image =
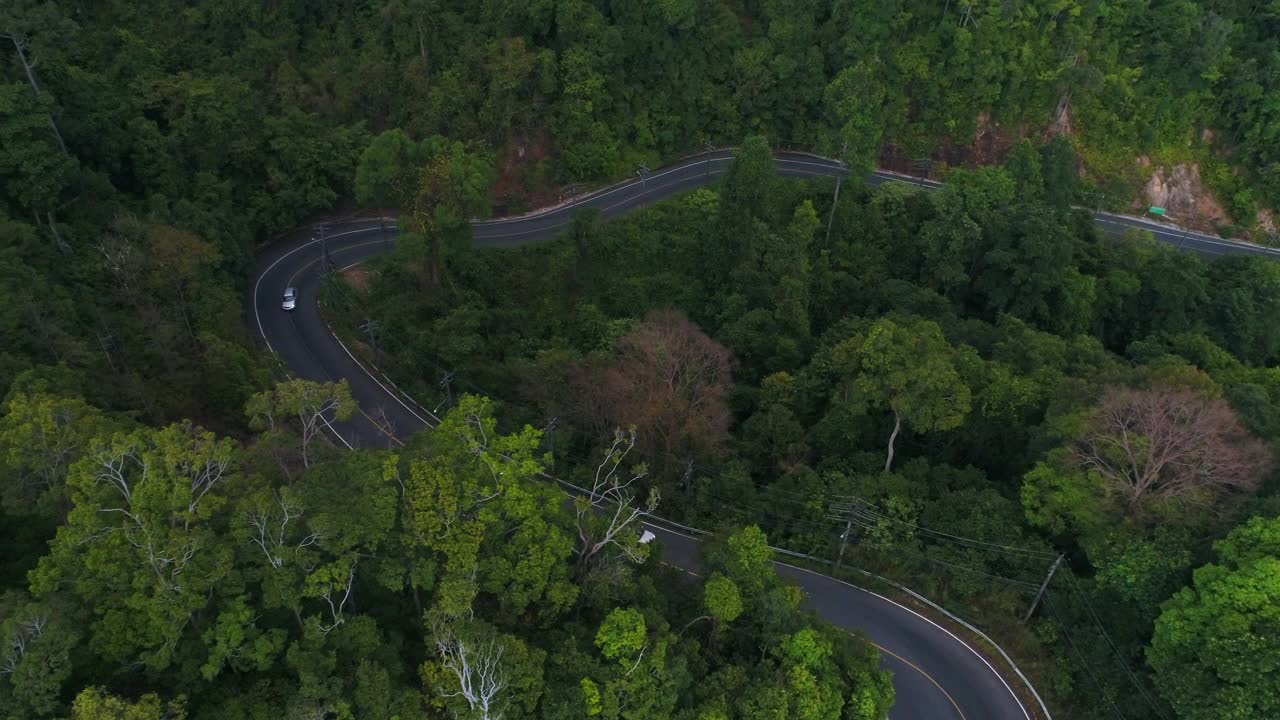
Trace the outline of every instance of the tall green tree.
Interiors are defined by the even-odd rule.
[[[411,139],[404,131],[397,128],[385,131],[373,137],[362,153],[355,173],[354,190],[357,201],[384,209],[392,207],[407,207],[417,186],[417,174],[425,159],[422,145]]]
[[[904,426],[920,434],[953,429],[960,425],[971,408],[971,389],[964,383],[957,366],[964,361],[964,351],[951,346],[943,336],[940,327],[931,321],[909,318],[902,322],[885,318],[877,321],[864,331],[841,342],[832,350],[832,362],[844,372],[847,383],[840,394],[839,402],[848,404],[863,412],[880,409],[891,411],[894,421],[888,440],[884,471],[889,472],[892,466],[898,437]]]
[[[186,720],[185,699],[181,697],[167,702],[152,692],[141,696],[136,702],[111,694],[100,688],[88,688],[77,695],[71,709],[71,720]]]
[[[274,389],[252,395],[245,408],[252,427],[270,432],[288,432],[295,424],[299,439],[299,454],[305,468],[310,466],[313,453],[313,444],[329,425],[331,417],[339,421],[348,420],[358,408],[345,379],[335,383],[321,383],[300,379],[277,383]]]
[[[8,714],[14,717],[51,717],[61,708],[66,684],[73,673],[73,654],[82,638],[70,608],[63,602],[37,603],[19,593],[5,593],[0,602],[0,641],[4,642],[4,650],[0,657],[0,698]]]
[[[1280,642],[1272,631],[1280,620],[1280,520],[1255,517],[1213,546],[1219,562],[1196,569],[1192,586],[1184,589],[1163,605],[1147,655],[1162,694],[1183,720],[1233,720],[1268,716],[1280,711]]]
[[[499,434],[490,401],[466,395],[431,436],[426,456],[410,461],[408,476],[404,479],[405,497],[414,541],[439,567],[432,617],[446,626],[468,617],[480,593],[496,599],[506,618],[553,618],[576,600],[577,588],[569,582],[567,561],[573,549],[571,540],[549,515],[558,500],[553,489],[535,480],[542,467],[538,454],[539,432],[528,427],[513,435]]]
[[[78,398],[15,389],[8,398],[0,422],[0,445],[6,452],[0,459],[0,496],[6,513],[60,516],[69,500],[66,479],[73,465],[90,450],[93,441],[108,436],[121,425]]]
[[[719,210],[721,233],[721,253],[716,257],[714,266],[721,275],[733,269],[747,257],[757,241],[756,223],[767,215],[769,193],[775,182],[772,155],[767,140],[761,136],[750,136],[743,141],[723,181]]]
[[[42,598],[64,590],[92,604],[89,613],[89,644],[97,654],[114,662],[138,664],[159,671],[170,667],[185,640],[192,640],[192,622],[209,606],[210,600],[228,590],[233,560],[230,546],[222,535],[229,491],[238,475],[233,443],[187,423],[101,438],[74,466],[66,481],[73,488],[73,508],[51,545],[51,551],[31,574],[31,590]]]

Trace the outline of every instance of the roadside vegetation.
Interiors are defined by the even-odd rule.
[[[1280,436],[1280,293],[1280,263],[1241,255],[1206,261],[1134,231],[1123,237],[1102,235],[1086,213],[1070,210],[1070,156],[1020,144],[1005,167],[956,172],[938,192],[904,184],[846,187],[834,214],[829,212],[833,183],[776,179],[765,139],[749,138],[724,181],[606,224],[584,209],[559,241],[521,248],[445,250],[434,269],[411,243],[367,265],[359,291],[334,276],[324,304],[362,353],[375,349],[359,328],[376,318],[378,363],[429,408],[467,391],[502,399],[505,421],[545,429],[555,466],[571,472],[615,426],[634,425],[649,472],[642,485],[664,498],[661,514],[703,528],[758,523],[777,545],[898,580],[993,630],[1029,662],[1055,707],[1076,709],[1080,717],[1197,715],[1198,694],[1261,691],[1254,679],[1214,681],[1215,663],[1245,662],[1246,655],[1196,656],[1196,643],[1234,643],[1267,624],[1269,594],[1232,613],[1237,631],[1202,603],[1226,602],[1232,569],[1193,571],[1246,542],[1248,559],[1271,555],[1264,536],[1278,526],[1274,448]],[[1020,622],[1058,554],[1065,556],[1032,621]],[[1244,717],[1265,715],[1270,705],[1243,699]]]
[[[1280,197],[1280,12],[1275,3],[1173,0],[1039,0],[1028,2],[442,0],[65,2],[10,0],[0,5],[0,718],[492,718],[710,720],[784,717],[859,720],[883,717],[893,692],[872,648],[811,618],[767,566],[767,542],[903,581],[1011,639],[1057,707],[1074,716],[1235,720],[1280,716],[1275,665],[1280,506],[1274,458],[1280,426],[1280,264],[1235,256],[1207,262],[1139,235],[1105,239],[1071,204],[1128,208],[1157,168],[1195,166],[1240,233],[1263,241]],[[446,421],[395,450],[341,453],[319,429],[317,413],[359,413],[343,385],[288,381],[241,322],[257,248],[309,219],[357,208],[400,213],[401,242],[353,288],[333,277],[324,299],[342,331]],[[710,144],[742,146],[725,180],[610,224],[586,212],[554,244],[501,251],[472,249],[466,220],[555,201],[568,186],[610,181]],[[698,578],[670,570],[630,526],[609,525],[536,478],[542,469],[581,483],[600,479],[624,503],[718,530]],[[775,180],[768,145],[818,150],[860,171],[879,164],[948,178],[944,191]],[[1019,620],[1057,557],[1064,558],[1035,616]]]

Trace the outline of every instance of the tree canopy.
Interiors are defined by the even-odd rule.
[[[449,0],[55,2],[11,0],[0,6],[0,676],[5,718],[584,718],[711,720],[884,718],[894,695],[873,648],[806,615],[801,594],[774,575],[770,543],[900,581],[981,625],[1013,649],[1061,717],[1201,718],[1274,716],[1276,447],[1280,434],[1280,264],[1254,256],[1195,257],[1137,230],[1115,237],[1076,207],[1128,210],[1169,186],[1185,211],[1214,215],[1217,230],[1268,242],[1280,195],[1280,7],[1257,1],[1038,0],[1025,2]],[[259,247],[322,218],[398,214],[395,252],[323,283],[323,321],[442,420],[433,431],[388,438],[385,451],[334,443],[330,423],[378,421],[341,380],[292,379],[242,321]],[[705,186],[624,218],[579,213],[559,241],[523,248],[473,248],[469,219],[522,213],[709,148],[734,150],[702,156]],[[712,531],[698,579],[664,566],[661,544],[642,544],[636,524],[653,511]],[[772,151],[815,151],[846,163],[847,178],[814,178],[797,162],[779,179]],[[945,180],[943,187],[853,182],[874,167]],[[568,503],[549,473],[594,494]],[[1029,621],[1021,622],[1049,567],[1058,568]]]

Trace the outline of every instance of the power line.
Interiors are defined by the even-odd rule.
[[[887,550],[910,556],[931,564],[938,565],[1022,588],[1024,592],[1036,590],[1037,586],[1033,583],[986,572],[929,556],[895,544],[873,544],[873,549],[882,551]],[[780,524],[795,526],[808,529],[816,534],[824,535],[834,530],[839,526],[827,524],[818,524],[814,520],[781,515],[761,507],[754,515],[747,515],[757,520],[762,517],[775,521],[772,524],[776,530]],[[724,506],[739,509],[726,499],[713,493],[706,493],[712,497],[722,502]],[[867,528],[864,524],[858,523],[859,527]]]
[[[1058,626],[1062,635],[1066,640],[1079,662],[1079,666],[1091,680],[1100,697],[1106,701],[1115,715],[1123,720],[1128,720],[1106,692],[1100,682],[1092,671],[1089,664],[1072,639],[1070,631],[1065,628],[1063,622],[1059,619]],[[1045,607],[1052,612],[1055,606],[1051,601],[1052,591],[1045,593],[1044,600]]]
[[[919,532],[937,536],[941,539],[982,549],[1000,550],[1005,552],[1038,558],[1053,559],[1057,554],[1047,552],[1015,547],[968,538],[934,530],[881,513],[875,511],[870,503],[855,496],[850,496],[850,500],[855,501],[860,504],[860,512],[870,519],[887,521],[908,527]]]
[[[932,537],[926,538],[946,542],[952,542],[980,549],[996,550],[1029,558],[1050,560],[1057,557],[1056,553],[1026,548],[1021,548],[964,537],[936,530],[895,518],[874,509],[874,505],[856,496],[848,496],[861,504],[865,512],[877,519],[882,519],[905,526]],[[798,499],[791,502],[808,504],[815,496],[808,496],[773,485],[768,485],[758,489],[763,493],[774,493],[784,496],[777,499],[785,500],[785,496]],[[816,497],[825,503],[829,502],[829,495],[824,493]]]
[[[741,498],[731,500],[704,488],[702,493],[720,502],[720,507],[734,510],[734,514],[750,522],[759,522],[776,530],[784,531],[788,528],[806,529],[820,536],[830,533],[833,527],[818,524],[806,518],[779,514],[764,504],[757,508],[742,508],[736,504]],[[1015,554],[1032,555],[1038,557],[1051,556],[1046,553],[1024,550],[967,538],[929,529],[868,510],[863,520],[884,519],[907,526],[926,534],[925,538],[945,541],[982,549],[998,549]],[[1016,587],[1033,590],[1037,587],[1031,583],[956,564],[904,548],[895,543],[875,546],[877,550],[887,550],[910,556],[929,563],[1008,584]],[[765,486],[757,490],[772,504],[780,502],[811,512],[815,503],[826,505],[826,493],[810,497],[774,486]],[[433,361],[417,348],[407,347],[396,337],[391,335],[393,344],[408,352],[414,359],[429,365],[446,376],[489,397],[496,397],[473,383]],[[590,463],[589,459],[564,450],[565,458]],[[349,308],[356,308],[349,294],[342,293]],[[721,475],[708,473],[712,479],[721,479]],[[864,523],[858,522],[859,527],[868,528]],[[705,472],[706,468],[698,467]]]
[[[749,522],[757,522],[774,530],[784,531],[788,528],[806,529],[821,536],[830,532],[833,528],[829,526],[821,526],[802,517],[780,514],[762,504],[756,508],[743,508],[736,503],[741,498],[730,499],[704,488],[702,493],[719,501],[719,507],[733,509],[735,515]],[[1020,588],[1035,589],[1035,584],[990,573],[939,559],[892,544],[886,547],[876,547],[880,550],[887,550],[916,558],[925,562],[1008,584]],[[765,498],[791,505],[810,512],[815,501],[823,499],[825,495],[804,499],[801,495],[770,486],[760,489],[763,496],[775,494],[779,497]],[[590,459],[569,451],[564,451],[565,458],[589,463]],[[954,542],[959,541],[963,544],[966,539],[944,533],[937,532]],[[928,532],[936,532],[891,518],[885,518]],[[1003,547],[976,541],[972,542],[995,547]],[[460,379],[463,384],[472,385],[468,380]],[[713,475],[713,479],[720,479],[721,475]],[[429,363],[443,371],[443,367]]]
[[[1143,684],[1136,676],[1114,642],[1089,601],[1087,596],[1069,573],[1064,573],[1068,586],[1076,596],[1080,599],[1111,651],[1111,654],[1124,670],[1130,681],[1162,720],[1165,720],[1166,716],[1156,700],[1152,697]]]
[[[969,573],[1023,588],[1028,591],[1036,590],[1037,586],[1033,583],[990,573],[949,562],[908,549],[896,543],[888,544],[887,549],[915,557],[930,563],[949,567]],[[855,520],[854,523],[865,529],[870,527]],[[884,547],[881,543],[875,543],[873,547]]]
[[[951,542],[979,549],[996,550],[1029,558],[1050,560],[1057,557],[1057,553],[1027,548],[1021,548],[969,538],[936,530],[890,516],[882,512],[877,511],[871,503],[856,496],[847,496],[851,499],[860,503],[863,510],[875,519],[882,519],[907,527],[931,537],[927,538],[944,542]],[[763,493],[775,493],[782,496],[788,496],[798,499],[791,502],[807,504],[812,501],[814,496],[808,496],[773,485],[768,485],[758,489]],[[816,497],[825,503],[829,502],[830,496],[824,493]]]

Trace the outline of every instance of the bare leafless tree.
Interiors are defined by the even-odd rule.
[[[636,431],[632,427],[628,431],[616,430],[612,444],[606,450],[594,473],[588,497],[575,498],[576,523],[578,536],[576,571],[579,578],[584,576],[592,561],[602,550],[612,545],[628,558],[640,563],[645,557],[645,546],[639,543],[633,527],[638,520],[656,509],[659,499],[658,490],[652,489],[643,505],[639,503],[633,488],[646,474],[642,465],[631,473],[619,472],[624,462],[636,443]]]
[[[1129,513],[1140,514],[1156,504],[1171,501],[1197,505],[1218,512],[1230,507],[1230,501],[1254,492],[1274,461],[1266,444],[1248,433],[1226,402],[1187,390],[1163,388],[1144,390],[1112,387],[1088,417],[1086,430],[1071,449],[1075,465],[1097,473],[1125,500]]]
[[[297,537],[289,527],[292,522],[303,515],[303,509],[280,491],[273,491],[273,499],[279,510],[278,515],[275,508],[266,509],[256,508],[249,511],[247,521],[250,532],[249,539],[252,544],[258,546],[263,552],[268,563],[272,568],[280,569],[286,560],[285,551],[287,550],[295,555],[305,548],[316,544],[321,538],[320,533],[311,533],[294,542],[291,536]]]
[[[732,386],[731,353],[676,310],[652,312],[637,329],[618,340],[613,360],[603,365],[583,367],[571,376],[571,390],[562,412],[601,437],[618,427],[636,425],[637,452],[645,454],[657,476],[671,481],[685,471],[688,460],[716,453],[728,441],[731,416],[727,400]]]
[[[9,640],[9,653],[0,664],[0,675],[7,675],[16,672],[30,645],[42,636],[48,623],[48,617],[44,615],[38,615],[18,625]]]
[[[383,435],[387,441],[387,448],[392,449],[396,443],[400,442],[396,435],[396,428],[394,422],[386,411],[385,405],[377,405],[369,415],[369,418],[379,433]]]
[[[122,295],[131,300],[137,300],[134,291],[139,282],[138,277],[141,271],[142,256],[132,239],[127,234],[111,232],[102,236],[94,248],[102,258],[102,266],[114,279]]]
[[[508,686],[508,680],[501,663],[506,648],[499,640],[493,639],[478,641],[464,640],[446,630],[436,634],[436,646],[441,659],[441,665],[457,680],[457,690],[438,688],[438,692],[445,698],[463,698],[473,713],[481,720],[499,720],[503,717],[504,693]]]

